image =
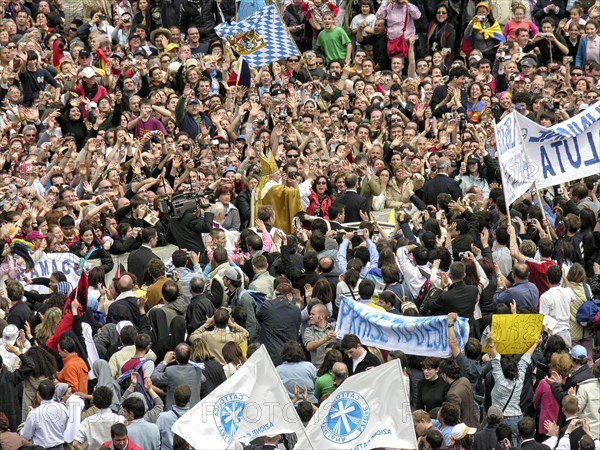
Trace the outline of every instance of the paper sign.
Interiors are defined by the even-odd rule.
[[[543,314],[494,314],[492,317],[492,330],[494,338],[494,342],[497,352],[501,354],[523,354],[534,344],[542,332]]]
[[[552,317],[548,315],[544,315],[543,326],[547,327],[550,330],[554,332],[554,329],[555,327],[558,323],[558,321]]]

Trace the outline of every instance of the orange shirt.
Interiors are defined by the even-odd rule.
[[[81,392],[87,394],[88,392],[88,368],[84,360],[80,358],[77,354],[73,354],[63,359],[64,368],[57,374],[57,380],[68,384],[73,392]]]

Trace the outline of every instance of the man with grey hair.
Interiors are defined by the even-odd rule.
[[[423,187],[423,199],[426,205],[437,205],[437,199],[439,194],[444,193],[450,194],[455,201],[459,199],[462,195],[462,192],[459,183],[450,177],[449,176],[451,169],[451,161],[446,157],[440,157],[437,162],[437,172],[435,177],[427,181]]]
[[[186,313],[186,322],[188,334],[190,334],[204,324],[208,318],[213,316],[215,312],[215,308],[213,304],[207,296],[205,291],[206,285],[205,280],[200,277],[193,277],[189,283],[189,289],[192,297]]]
[[[332,377],[334,385],[337,389],[348,377],[348,367],[342,362],[335,362],[332,368]]]

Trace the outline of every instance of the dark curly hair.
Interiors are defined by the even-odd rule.
[[[322,175],[321,176],[317,176],[314,182],[313,181],[312,190],[316,192],[317,185],[320,180],[325,180],[326,184],[326,188],[325,193],[326,196],[331,196],[333,191],[333,189],[330,179]]]
[[[34,368],[31,375],[35,378],[42,377],[46,377],[50,379],[53,379],[57,371],[57,362],[55,357],[47,350],[41,346],[30,347],[26,354],[34,361]]]

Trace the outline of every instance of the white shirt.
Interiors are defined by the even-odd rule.
[[[57,446],[65,442],[65,431],[68,425],[69,417],[66,406],[61,403],[51,400],[45,400],[41,402],[40,406],[32,410],[28,415],[23,428],[21,432],[21,436],[30,441],[35,445],[39,445],[45,448]]]
[[[79,429],[75,438],[79,443],[88,443],[90,449],[100,448],[103,443],[111,440],[111,435],[110,430],[111,426],[117,423],[124,423],[126,419],[122,416],[114,413],[108,408],[99,410],[96,414],[94,414],[88,417],[81,422]]]
[[[540,296],[540,303],[539,312],[550,316],[555,319],[557,323],[553,330],[556,333],[570,330],[570,303],[577,298],[576,297],[574,291],[570,288],[557,286],[551,288]]]
[[[431,273],[430,269],[426,266],[416,266],[408,259],[408,252],[406,247],[400,247],[397,251],[397,258],[400,270],[401,270],[412,294],[415,299],[418,295],[422,286],[426,282],[427,278],[422,274],[420,269],[427,273]]]
[[[358,365],[361,362],[365,359],[367,353],[366,349],[363,354],[360,356],[354,359],[352,359],[353,367],[353,372],[355,372]]]

